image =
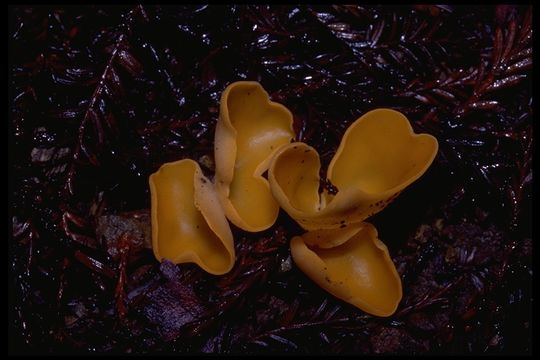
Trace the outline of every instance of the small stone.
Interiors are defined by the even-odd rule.
[[[281,260],[280,267],[280,272],[287,272],[291,270],[292,268],[292,259],[290,255],[286,258]]]

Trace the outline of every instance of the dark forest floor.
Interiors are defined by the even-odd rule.
[[[39,6],[11,7],[9,17],[9,205],[11,233],[9,244],[9,350],[13,353],[292,353],[311,354],[383,353],[448,354],[531,354],[532,313],[532,25],[532,6],[302,6]],[[404,297],[396,313],[388,318],[376,318],[332,297],[309,280],[290,260],[288,241],[302,231],[283,213],[269,231],[251,234],[234,228],[237,256],[235,268],[223,277],[212,276],[192,265],[158,264],[147,247],[150,203],[148,176],[166,162],[188,157],[199,161],[207,175],[213,177],[213,139],[220,95],[227,84],[240,80],[259,80],[274,100],[285,104],[294,115],[296,138],[317,148],[325,169],[348,125],[364,113],[380,106],[406,113],[416,131],[436,135],[441,149],[431,169],[386,209],[371,219],[388,247],[403,281]]]

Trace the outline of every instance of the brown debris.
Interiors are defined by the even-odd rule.
[[[157,329],[165,341],[169,341],[177,338],[186,325],[196,320],[200,319],[205,310],[201,302],[195,294],[192,287],[187,284],[180,283],[180,271],[177,266],[165,260],[160,267],[163,278],[163,282],[160,286],[146,294],[146,300],[143,306],[143,314]]]
[[[119,239],[122,239],[124,234],[129,234],[129,239],[130,253],[133,254],[143,249],[151,249],[152,245],[151,234],[150,214],[148,210],[143,210],[115,215],[107,214],[100,216],[97,220],[96,235],[97,239],[102,243],[107,250],[108,254],[115,258],[120,256],[121,245]]]

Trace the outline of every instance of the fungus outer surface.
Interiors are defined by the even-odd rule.
[[[280,147],[288,143],[294,138],[293,121],[292,115],[288,109],[282,105],[271,101],[268,94],[258,82],[240,81],[230,84],[224,91],[221,98],[219,119],[216,127],[214,148],[216,167],[215,185],[227,218],[237,226],[247,231],[262,231],[273,225],[279,212],[279,206],[272,195],[268,182],[263,176],[273,156]]]
[[[310,278],[321,287],[333,295],[371,314],[379,316],[389,316],[394,313],[402,297],[402,287],[399,275],[389,255],[387,247],[378,239],[375,227],[368,223],[360,223],[349,226],[355,230],[348,233],[350,237],[337,246],[325,249],[308,245],[306,239],[313,235],[309,233],[294,237],[291,241],[291,252],[293,259],[299,268]],[[327,231],[326,236],[332,237],[332,231]],[[326,242],[333,242],[328,238]]]
[[[160,261],[167,259],[177,264],[190,262],[195,263],[211,274],[220,275],[229,272],[234,264],[235,254],[232,234],[212,184],[203,174],[198,164],[190,158],[162,165],[159,170],[150,176],[149,181],[151,195],[152,245],[155,257]]]
[[[415,134],[407,118],[399,112],[388,109],[376,109],[365,114],[350,125],[343,137],[339,147],[328,168],[327,177],[338,190],[337,195],[330,194],[325,190],[320,195],[318,191],[320,160],[315,149],[303,143],[294,143],[283,146],[276,154],[269,168],[269,180],[272,191],[280,206],[306,230],[331,229],[345,225],[360,222],[383,209],[392,201],[409,185],[420,177],[428,168],[435,157],[438,150],[437,140],[429,134]]]

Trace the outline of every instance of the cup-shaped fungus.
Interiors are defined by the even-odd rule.
[[[283,209],[305,229],[310,231],[291,240],[291,254],[298,267],[320,286],[335,296],[369,313],[380,316],[389,316],[394,313],[402,297],[401,280],[389,255],[387,247],[377,238],[377,231],[372,225],[361,221],[380,211],[404,189],[422,175],[431,164],[438,150],[437,140],[429,134],[415,134],[407,118],[399,112],[388,109],[377,109],[367,113],[355,121],[345,132],[339,147],[328,168],[327,178],[337,189],[337,193],[324,190],[320,194],[320,158],[315,149],[304,143],[294,143],[283,146],[275,155],[269,169],[269,182],[274,196]]]
[[[162,165],[159,170],[150,176],[149,181],[151,195],[152,245],[155,257],[159,260],[167,259],[177,264],[189,262],[195,263],[208,272],[215,275],[220,275],[229,272],[234,265],[235,254],[232,234],[212,183],[203,174],[198,164],[190,158]]]
[[[219,119],[216,126],[214,149],[216,166],[215,185],[222,206],[228,219],[241,229],[254,232],[264,230],[272,226],[278,215],[279,207],[272,194],[268,182],[263,176],[269,166],[271,159],[278,149],[291,141],[294,137],[292,122],[292,115],[287,108],[280,104],[271,101],[267,93],[258,82],[241,81],[230,84],[224,91],[221,98]]]
[[[310,278],[321,287],[335,296],[371,314],[379,316],[389,316],[394,313],[402,297],[402,291],[401,280],[389,255],[387,247],[378,239],[375,227],[367,223],[356,223],[349,226],[338,235],[341,239],[339,245],[327,248],[323,248],[311,244],[315,238],[333,237],[332,232],[328,230],[318,230],[294,237],[291,241],[291,252],[293,259],[299,268]]]
[[[399,112],[388,109],[376,109],[365,114],[350,125],[343,137],[339,147],[328,168],[327,178],[338,190],[337,194],[331,194],[326,190],[319,194],[319,180],[320,159],[316,150],[304,143],[293,143],[283,146],[276,154],[269,168],[269,182],[274,196],[283,209],[306,230],[327,229],[342,227],[359,222],[380,211],[398,195],[405,188],[420,177],[430,166],[438,150],[437,140],[429,134],[415,134],[407,118]]]

